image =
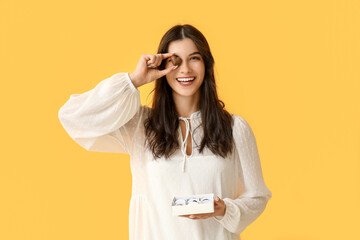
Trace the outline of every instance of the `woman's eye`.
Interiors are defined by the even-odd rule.
[[[190,59],[194,59],[192,58],[200,60],[200,58],[198,57],[193,57]]]

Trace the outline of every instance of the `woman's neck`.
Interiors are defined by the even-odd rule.
[[[175,104],[176,110],[179,116],[184,117],[190,117],[192,113],[193,113],[199,110],[199,106],[200,92],[198,92],[192,96],[182,96],[175,94],[173,94],[173,99]]]

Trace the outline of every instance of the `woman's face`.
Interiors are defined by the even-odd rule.
[[[174,52],[177,56],[181,58],[182,62],[177,68],[166,75],[166,79],[173,91],[173,95],[186,96],[193,96],[200,93],[199,89],[204,79],[205,71],[205,65],[202,57],[193,41],[189,38],[173,41],[169,44],[168,51],[170,53]],[[166,60],[166,68],[173,65],[169,57]],[[181,78],[195,78],[194,80],[190,81],[186,79],[181,80]]]

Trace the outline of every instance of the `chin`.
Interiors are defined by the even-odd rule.
[[[195,95],[197,91],[192,91],[181,89],[182,90],[177,89],[173,89],[173,93],[174,93],[180,96],[185,97],[191,97]]]

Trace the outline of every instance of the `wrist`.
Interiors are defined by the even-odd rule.
[[[224,218],[226,211],[226,206],[224,206],[223,210],[215,216],[215,219],[219,221],[220,221]]]
[[[224,216],[226,212],[226,204],[224,204],[224,206],[220,216]]]
[[[137,82],[137,78],[135,77],[133,72],[128,74],[130,75],[129,76],[131,81],[135,87],[136,88],[140,87],[139,86]]]

